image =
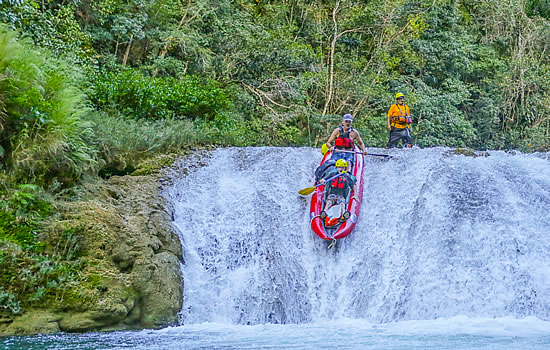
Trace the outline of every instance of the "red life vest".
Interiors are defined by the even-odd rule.
[[[354,145],[353,141],[349,136],[353,129],[351,126],[347,132],[343,132],[343,127],[341,124],[339,127],[340,134],[339,137],[335,139],[335,148],[338,149],[353,149]]]
[[[330,185],[332,188],[343,189],[345,188],[346,180],[344,175],[341,175],[332,180]]]

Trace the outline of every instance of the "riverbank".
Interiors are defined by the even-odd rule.
[[[48,223],[44,231],[40,233],[42,239],[51,239],[56,232],[67,232],[67,228],[78,233],[78,242],[82,263],[72,287],[59,293],[46,304],[24,309],[17,314],[4,309],[0,314],[0,336],[45,333],[154,328],[177,324],[177,315],[181,308],[183,300],[182,291],[183,286],[180,265],[183,261],[182,248],[177,234],[171,223],[173,212],[171,204],[160,195],[165,173],[161,171],[155,174],[135,176],[114,176],[108,179],[97,179],[82,186],[79,190],[79,199],[56,203],[56,208],[59,212],[54,222]],[[26,252],[16,245],[2,244],[2,256],[24,261]],[[48,269],[49,262],[35,268]]]

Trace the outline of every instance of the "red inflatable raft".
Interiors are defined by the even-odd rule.
[[[321,238],[325,240],[335,240],[343,238],[349,235],[355,227],[358,219],[362,199],[363,185],[364,157],[359,148],[355,145],[355,160],[351,174],[357,178],[356,187],[357,193],[350,193],[346,208],[351,214],[349,218],[341,224],[333,226],[327,227],[319,215],[324,205],[324,195],[325,185],[318,186],[312,195],[310,210],[310,223],[312,231],[316,233]],[[321,163],[322,164],[327,160],[331,158],[332,152],[328,151],[325,155]],[[353,198],[355,195],[360,201]]]

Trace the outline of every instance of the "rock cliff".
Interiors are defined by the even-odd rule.
[[[52,229],[57,225],[78,227],[81,232],[81,243],[86,253],[86,266],[81,270],[82,280],[58,307],[24,310],[22,315],[14,316],[3,313],[0,317],[0,335],[51,333],[59,331],[72,332],[144,328],[157,328],[177,323],[183,300],[183,285],[180,266],[183,261],[182,248],[177,233],[171,223],[173,212],[172,206],[161,194],[161,175],[117,176],[85,185],[79,200],[60,204],[61,220],[51,224]]]

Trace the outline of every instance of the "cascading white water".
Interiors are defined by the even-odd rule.
[[[452,154],[447,148],[394,150],[391,161],[369,156],[366,163],[365,182],[360,218],[355,231],[341,242],[337,250],[326,252],[326,243],[310,233],[308,220],[309,200],[296,195],[298,190],[312,185],[313,172],[322,157],[318,150],[307,148],[232,148],[216,150],[202,160],[204,165],[177,179],[169,194],[176,204],[175,224],[181,231],[185,257],[183,322],[187,324],[213,322],[240,324],[299,323],[355,318],[377,323],[404,320],[422,320],[463,315],[472,317],[533,316],[550,321],[550,163],[548,154],[531,155],[490,152],[490,156],[472,157]]]

